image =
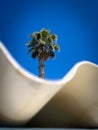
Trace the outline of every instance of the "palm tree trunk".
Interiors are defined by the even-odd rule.
[[[46,48],[44,47],[46,46],[42,46],[42,55],[39,59],[39,77],[43,78],[44,80],[45,76],[44,69],[45,65],[44,64],[45,60],[44,56],[45,58],[45,53],[44,53]]]
[[[39,62],[39,77],[43,78],[44,80],[44,59],[40,59]]]

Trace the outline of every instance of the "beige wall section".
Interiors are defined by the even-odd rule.
[[[33,126],[37,126],[40,122],[40,126],[53,127],[95,127],[97,126],[98,128],[98,67],[96,66],[94,66],[88,63],[84,63],[86,64],[81,65],[78,69],[72,80],[71,80],[64,85],[63,87],[47,105],[32,119],[31,123],[32,123],[36,124]]]
[[[3,120],[7,120],[7,121],[15,123],[19,123],[19,124],[27,121],[32,117],[49,101],[61,87],[61,83],[54,82],[57,84],[52,84],[52,82],[47,82],[32,75],[31,75],[21,68],[13,59],[9,53],[6,49],[1,43],[0,46],[0,114],[2,118],[3,116]]]
[[[34,76],[32,73],[32,75],[21,67],[12,57],[2,43],[0,43],[0,117],[1,119],[14,124],[21,124],[26,122],[30,119],[40,110],[41,110],[34,119],[36,120],[32,121],[36,123],[40,122],[41,125],[52,126],[64,126],[62,125],[69,126],[98,126],[98,66],[89,62],[84,61],[77,64],[70,71],[63,79],[57,81],[53,81],[43,80]],[[49,100],[52,99],[51,101]],[[45,106],[44,108],[42,107]]]

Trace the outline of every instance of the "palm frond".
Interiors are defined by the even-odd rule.
[[[47,43],[52,43],[53,41],[53,39],[49,36],[47,39]]]
[[[51,58],[55,58],[55,54],[52,50],[51,52],[50,50],[49,55]]]
[[[48,47],[50,51],[54,51],[54,47],[53,44],[49,43],[51,44],[48,44]]]
[[[32,56],[33,60],[34,59],[38,56],[38,51],[33,51]]]
[[[40,45],[45,45],[46,44],[45,41],[44,41],[41,39],[39,39],[38,43],[39,41]]]
[[[44,27],[41,31],[42,37],[47,38],[48,36],[49,34],[50,36],[50,30],[46,30]]]
[[[55,50],[58,51],[60,51],[60,48],[58,44],[54,43],[53,45]]]
[[[36,39],[38,40],[42,38],[42,34],[39,32],[35,32]]]
[[[31,41],[27,43],[26,46],[27,47],[29,48],[33,46],[32,42]]]
[[[52,34],[51,37],[53,41],[57,40],[57,35],[56,34]]]
[[[31,51],[32,52],[33,49],[31,48],[27,51],[28,55]]]

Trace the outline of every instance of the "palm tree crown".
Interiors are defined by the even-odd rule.
[[[31,53],[32,54],[32,58],[38,58],[40,64],[39,68],[40,72],[39,70],[40,73],[39,76],[43,78],[44,78],[44,63],[46,61],[50,58],[54,58],[55,56],[55,51],[59,51],[60,49],[60,48],[56,42],[57,42],[57,35],[55,34],[50,34],[50,30],[43,29],[39,32],[35,32],[32,34],[30,34],[31,41],[29,41],[27,45],[28,49],[28,53]],[[42,70],[43,72],[41,72]]]

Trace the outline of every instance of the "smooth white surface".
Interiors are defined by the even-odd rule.
[[[59,126],[64,124],[67,125],[79,125],[84,126],[82,125],[89,126],[87,125],[93,126],[97,126],[98,124],[98,66],[90,62],[85,61],[77,63],[63,79],[57,81],[53,81],[43,80],[31,74],[22,68],[14,59],[7,50],[1,42],[0,44],[0,119],[13,124],[21,124],[26,122],[31,119],[34,115],[38,113],[39,110],[43,110],[38,114],[38,119],[35,121],[39,123],[48,125],[49,123],[54,125],[58,125]],[[43,109],[43,105],[44,106],[46,107]],[[49,100],[52,99],[51,101]]]

